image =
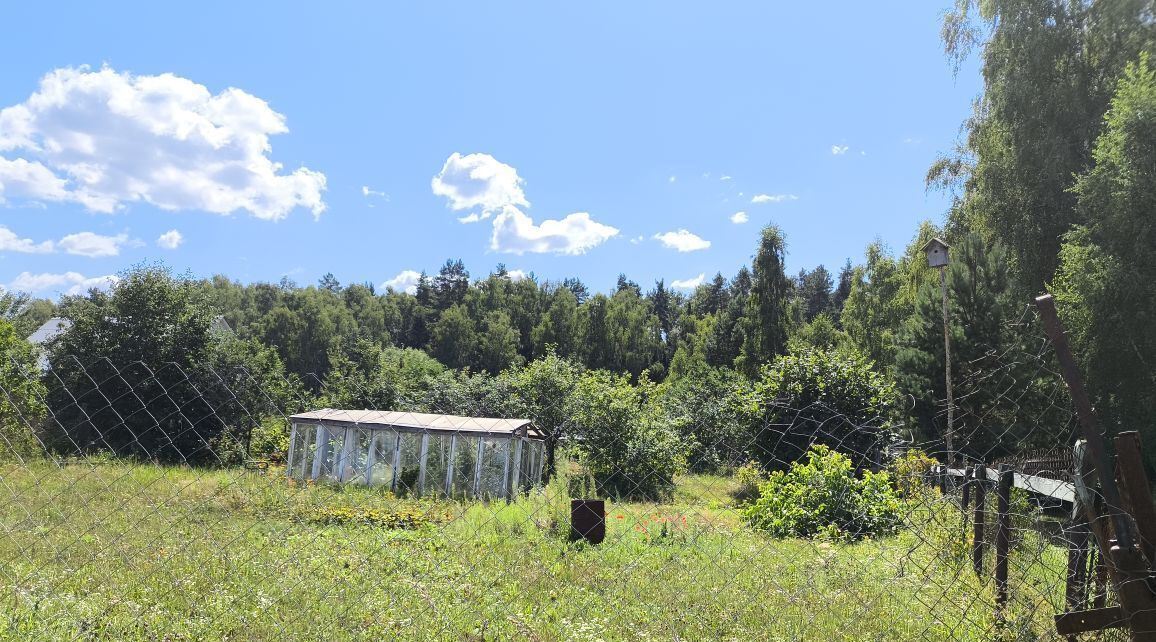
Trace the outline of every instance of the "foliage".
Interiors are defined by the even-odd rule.
[[[415,508],[383,509],[368,507],[335,507],[323,506],[314,508],[302,514],[299,518],[306,523],[330,526],[335,525],[360,525],[391,529],[416,529],[438,523],[429,514]]]
[[[685,457],[678,435],[660,419],[658,406],[651,399],[655,392],[654,387],[644,376],[639,386],[632,386],[626,376],[615,375],[605,371],[588,371],[579,377],[570,402],[570,408],[580,463],[594,476],[603,497],[660,500],[673,492],[675,475],[683,469]]]
[[[665,424],[672,427],[680,436],[687,455],[688,470],[692,472],[718,472],[738,465],[747,459],[751,439],[749,409],[741,402],[739,393],[747,384],[747,380],[735,371],[727,368],[711,368],[701,364],[695,371],[685,374],[661,387],[657,399]]]
[[[879,465],[893,438],[891,420],[896,403],[894,384],[876,370],[870,360],[852,351],[828,351],[809,349],[801,353],[783,356],[762,370],[760,377],[745,394],[753,420],[753,457],[769,470],[783,469],[799,459],[816,444],[823,444],[847,454],[857,468]]]
[[[510,375],[513,392],[514,414],[533,419],[536,427],[543,431],[545,438],[546,459],[544,472],[548,478],[556,471],[557,447],[559,442],[566,434],[570,426],[570,410],[568,402],[575,388],[580,372],[580,367],[572,361],[557,354],[552,348],[548,347],[545,356],[530,363]]]
[[[769,478],[766,472],[756,463],[752,461],[748,461],[735,469],[733,477],[738,486],[732,494],[736,502],[740,504],[748,504],[760,496],[760,488]]]
[[[1067,405],[1055,403],[1054,392],[1060,385],[1036,354],[1038,348],[1030,340],[1043,334],[1033,317],[1023,315],[1023,304],[1017,302],[1011,287],[1007,254],[1001,243],[985,244],[976,233],[961,237],[953,247],[947,278],[951,323],[952,375],[955,401],[954,448],[978,458],[1002,457],[1028,448],[1045,446],[1065,424]],[[926,280],[920,288],[913,315],[907,319],[899,335],[895,369],[899,390],[915,402],[910,412],[913,422],[924,439],[943,439],[946,430],[942,293],[938,284]]]
[[[1156,424],[1156,342],[1152,329],[1156,321],[1156,226],[1152,225],[1156,197],[1156,74],[1145,53],[1125,70],[1104,120],[1104,129],[1093,150],[1094,166],[1078,179],[1075,189],[1083,224],[1065,236],[1060,254],[1060,269],[1055,282],[1057,305],[1071,334],[1104,421],[1115,429],[1140,429],[1148,437]]]
[[[410,348],[381,347],[372,341],[362,339],[355,342],[353,346],[334,351],[331,360],[334,365],[321,390],[323,404],[335,408],[360,408],[382,410],[398,410],[410,408],[421,401],[432,380],[445,372],[446,368],[423,351]]]
[[[957,0],[956,10],[947,14],[943,32],[946,48],[957,64],[973,50],[980,50],[985,91],[967,125],[967,142],[956,154],[937,163],[929,173],[929,181],[963,188],[961,199],[951,213],[952,225],[981,233],[988,240],[1000,240],[1009,248],[1015,261],[1013,276],[1021,298],[1036,293],[1042,284],[1051,281],[1058,264],[1061,237],[1082,220],[1073,188],[1074,178],[1091,165],[1093,145],[1102,127],[1116,81],[1129,61],[1156,45],[1156,26],[1151,19],[1151,2],[1130,0],[1115,2],[1038,2],[1031,0]]]
[[[940,463],[921,449],[912,448],[907,450],[892,462],[891,467],[897,488],[902,496],[907,497],[919,492],[925,485],[924,476],[932,467]]]
[[[32,430],[44,419],[46,413],[43,401],[46,391],[38,377],[37,360],[32,347],[18,334],[13,324],[0,317],[0,392],[0,449],[0,461],[18,457],[26,457],[43,451]]]
[[[763,364],[769,363],[773,358],[785,352],[790,323],[788,304],[792,295],[792,284],[785,273],[784,265],[786,250],[785,239],[782,232],[777,226],[769,225],[762,230],[760,244],[754,259],[753,274],[744,325],[745,340],[740,359],[736,365],[749,376],[753,376]]]
[[[822,536],[837,539],[854,539],[893,532],[899,524],[901,505],[886,472],[874,473],[866,470],[861,478],[855,478],[850,458],[821,445],[817,445],[808,450],[806,462],[795,462],[788,471],[775,471],[761,487],[759,498],[742,512],[751,527],[777,537],[805,537]]]
[[[211,331],[214,316],[201,290],[190,279],[174,277],[166,268],[145,265],[126,273],[111,293],[92,292],[88,297],[71,297],[62,303],[61,315],[73,324],[47,347],[52,377],[46,398],[55,420],[44,427],[43,439],[51,447],[63,453],[106,451],[138,458],[195,464],[220,463],[235,460],[240,445],[248,445],[251,429],[268,414],[292,406],[295,385],[284,376],[278,357],[267,347]]]

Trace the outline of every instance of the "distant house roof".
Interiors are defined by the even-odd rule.
[[[323,409],[292,415],[289,419],[294,422],[341,426],[350,426],[372,428],[391,428],[405,432],[462,432],[509,435],[520,432],[531,439],[543,439],[543,435],[529,419],[485,418],[395,411]]]
[[[42,347],[48,342],[72,327],[73,323],[67,319],[57,317],[53,317],[43,324],[27,338],[28,342],[38,347]],[[48,356],[44,350],[38,350],[37,365],[43,371],[48,370],[49,364]]]
[[[210,333],[224,333],[233,334],[233,330],[223,315],[217,315],[212,320],[210,324]]]
[[[68,319],[53,317],[48,320],[30,335],[26,338],[28,342],[37,345],[42,345],[72,327],[72,322]]]

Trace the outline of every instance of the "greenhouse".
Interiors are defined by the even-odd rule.
[[[545,458],[544,435],[527,419],[480,418],[434,414],[388,411],[324,409],[290,416],[291,431],[287,474],[292,479],[389,486],[396,494],[437,495],[459,498],[509,498],[540,483]]]

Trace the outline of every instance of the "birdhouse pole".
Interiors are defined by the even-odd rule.
[[[946,454],[948,468],[953,464],[954,454],[953,444],[954,420],[953,388],[952,383],[951,362],[950,327],[950,313],[946,281],[946,265],[941,265],[939,271],[942,301],[945,353],[945,374],[947,413],[947,427],[945,437]]]
[[[946,271],[949,260],[949,245],[940,239],[934,238],[927,243],[924,247],[930,267],[936,267],[939,271],[943,318],[945,354],[945,379],[947,403],[947,425],[945,433],[946,464],[949,468],[954,462],[954,409],[951,367],[950,324],[950,313],[946,277]]]

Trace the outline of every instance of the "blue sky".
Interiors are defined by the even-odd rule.
[[[923,175],[936,156],[952,148],[981,84],[974,65],[953,77],[938,38],[942,7],[935,2],[827,3],[413,3],[197,3],[194,8],[155,3],[120,8],[44,2],[9,6],[0,54],[0,284],[46,296],[86,287],[143,260],[160,260],[201,277],[220,272],[245,282],[291,278],[304,285],[331,271],[340,281],[406,285],[405,271],[436,271],[447,258],[462,258],[475,277],[499,264],[554,280],[577,275],[595,290],[608,290],[620,271],[648,287],[657,278],[686,283],[749,263],[761,225],[774,221],[787,233],[789,270],[857,259],[876,236],[900,251],[922,219],[941,220],[947,199],[924,190]]]

